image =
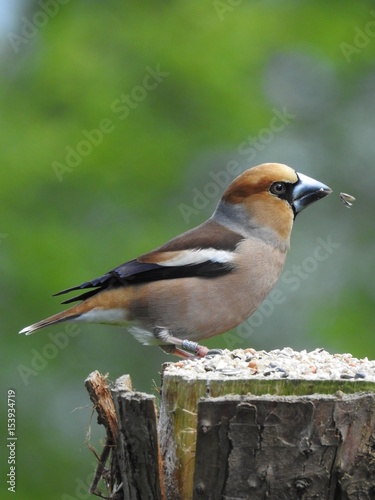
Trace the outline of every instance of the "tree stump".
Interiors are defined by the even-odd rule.
[[[117,417],[117,436],[114,451],[119,469],[97,465],[101,471],[112,472],[117,480],[107,482],[107,494],[126,499],[268,499],[375,499],[375,362],[356,359],[349,355],[332,356],[322,350],[311,353],[297,353],[283,350],[269,353],[250,351],[225,352],[223,356],[167,364],[163,367],[160,405],[158,418],[154,397],[123,388],[118,381],[111,392]]]

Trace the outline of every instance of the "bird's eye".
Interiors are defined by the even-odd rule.
[[[270,192],[278,196],[286,193],[286,186],[284,183],[280,182],[277,182],[271,185]]]

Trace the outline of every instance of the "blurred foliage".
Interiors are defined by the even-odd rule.
[[[141,346],[121,328],[83,325],[76,336],[68,337],[64,327],[55,327],[27,338],[15,335],[22,327],[60,310],[59,301],[49,297],[52,293],[94,277],[203,221],[212,211],[219,196],[207,195],[201,207],[185,218],[181,204],[194,208],[194,196],[212,184],[212,175],[225,172],[229,161],[236,162],[242,170],[264,161],[281,161],[332,186],[334,194],[298,217],[285,270],[296,276],[298,266],[305,271],[296,290],[284,280],[277,285],[286,300],[264,316],[257,327],[240,336],[234,331],[206,342],[209,346],[271,349],[287,345],[299,349],[321,348],[375,358],[374,321],[374,216],[375,16],[372,2],[267,0],[234,2],[228,0],[151,2],[144,0],[131,4],[119,1],[3,0],[2,11],[0,63],[1,133],[0,238],[2,351],[3,385],[17,390],[17,498],[56,499],[89,498],[86,486],[95,461],[85,445],[85,432],[89,426],[91,409],[83,385],[84,378],[95,369],[110,373],[111,379],[130,372],[137,390],[153,392],[153,379],[158,385],[160,364],[168,358],[161,351]],[[310,266],[319,239],[336,244],[326,260]],[[269,132],[273,117],[284,112],[292,116],[281,130]],[[341,190],[358,198],[352,209],[347,211],[337,198]],[[156,73],[157,86],[145,90],[146,75]],[[84,153],[68,166],[66,155],[78,149]],[[92,442],[100,448],[100,433],[93,424]],[[105,120],[112,132],[94,132]],[[83,145],[89,135],[98,145]]]

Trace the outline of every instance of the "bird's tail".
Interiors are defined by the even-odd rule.
[[[22,334],[29,335],[40,329],[53,324],[62,322],[67,321],[73,320],[79,317],[83,311],[82,310],[81,303],[60,313],[51,316],[36,323],[26,327],[22,329],[19,333]]]

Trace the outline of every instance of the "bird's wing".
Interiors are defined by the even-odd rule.
[[[84,300],[106,289],[161,280],[191,277],[195,276],[211,278],[227,273],[234,267],[234,251],[238,243],[243,239],[241,235],[224,227],[211,219],[205,223],[171,240],[164,245],[150,252],[119,266],[100,277],[76,286],[64,290],[54,295],[60,295],[73,291],[91,289],[78,296],[68,299],[63,302],[65,304],[80,300]]]

